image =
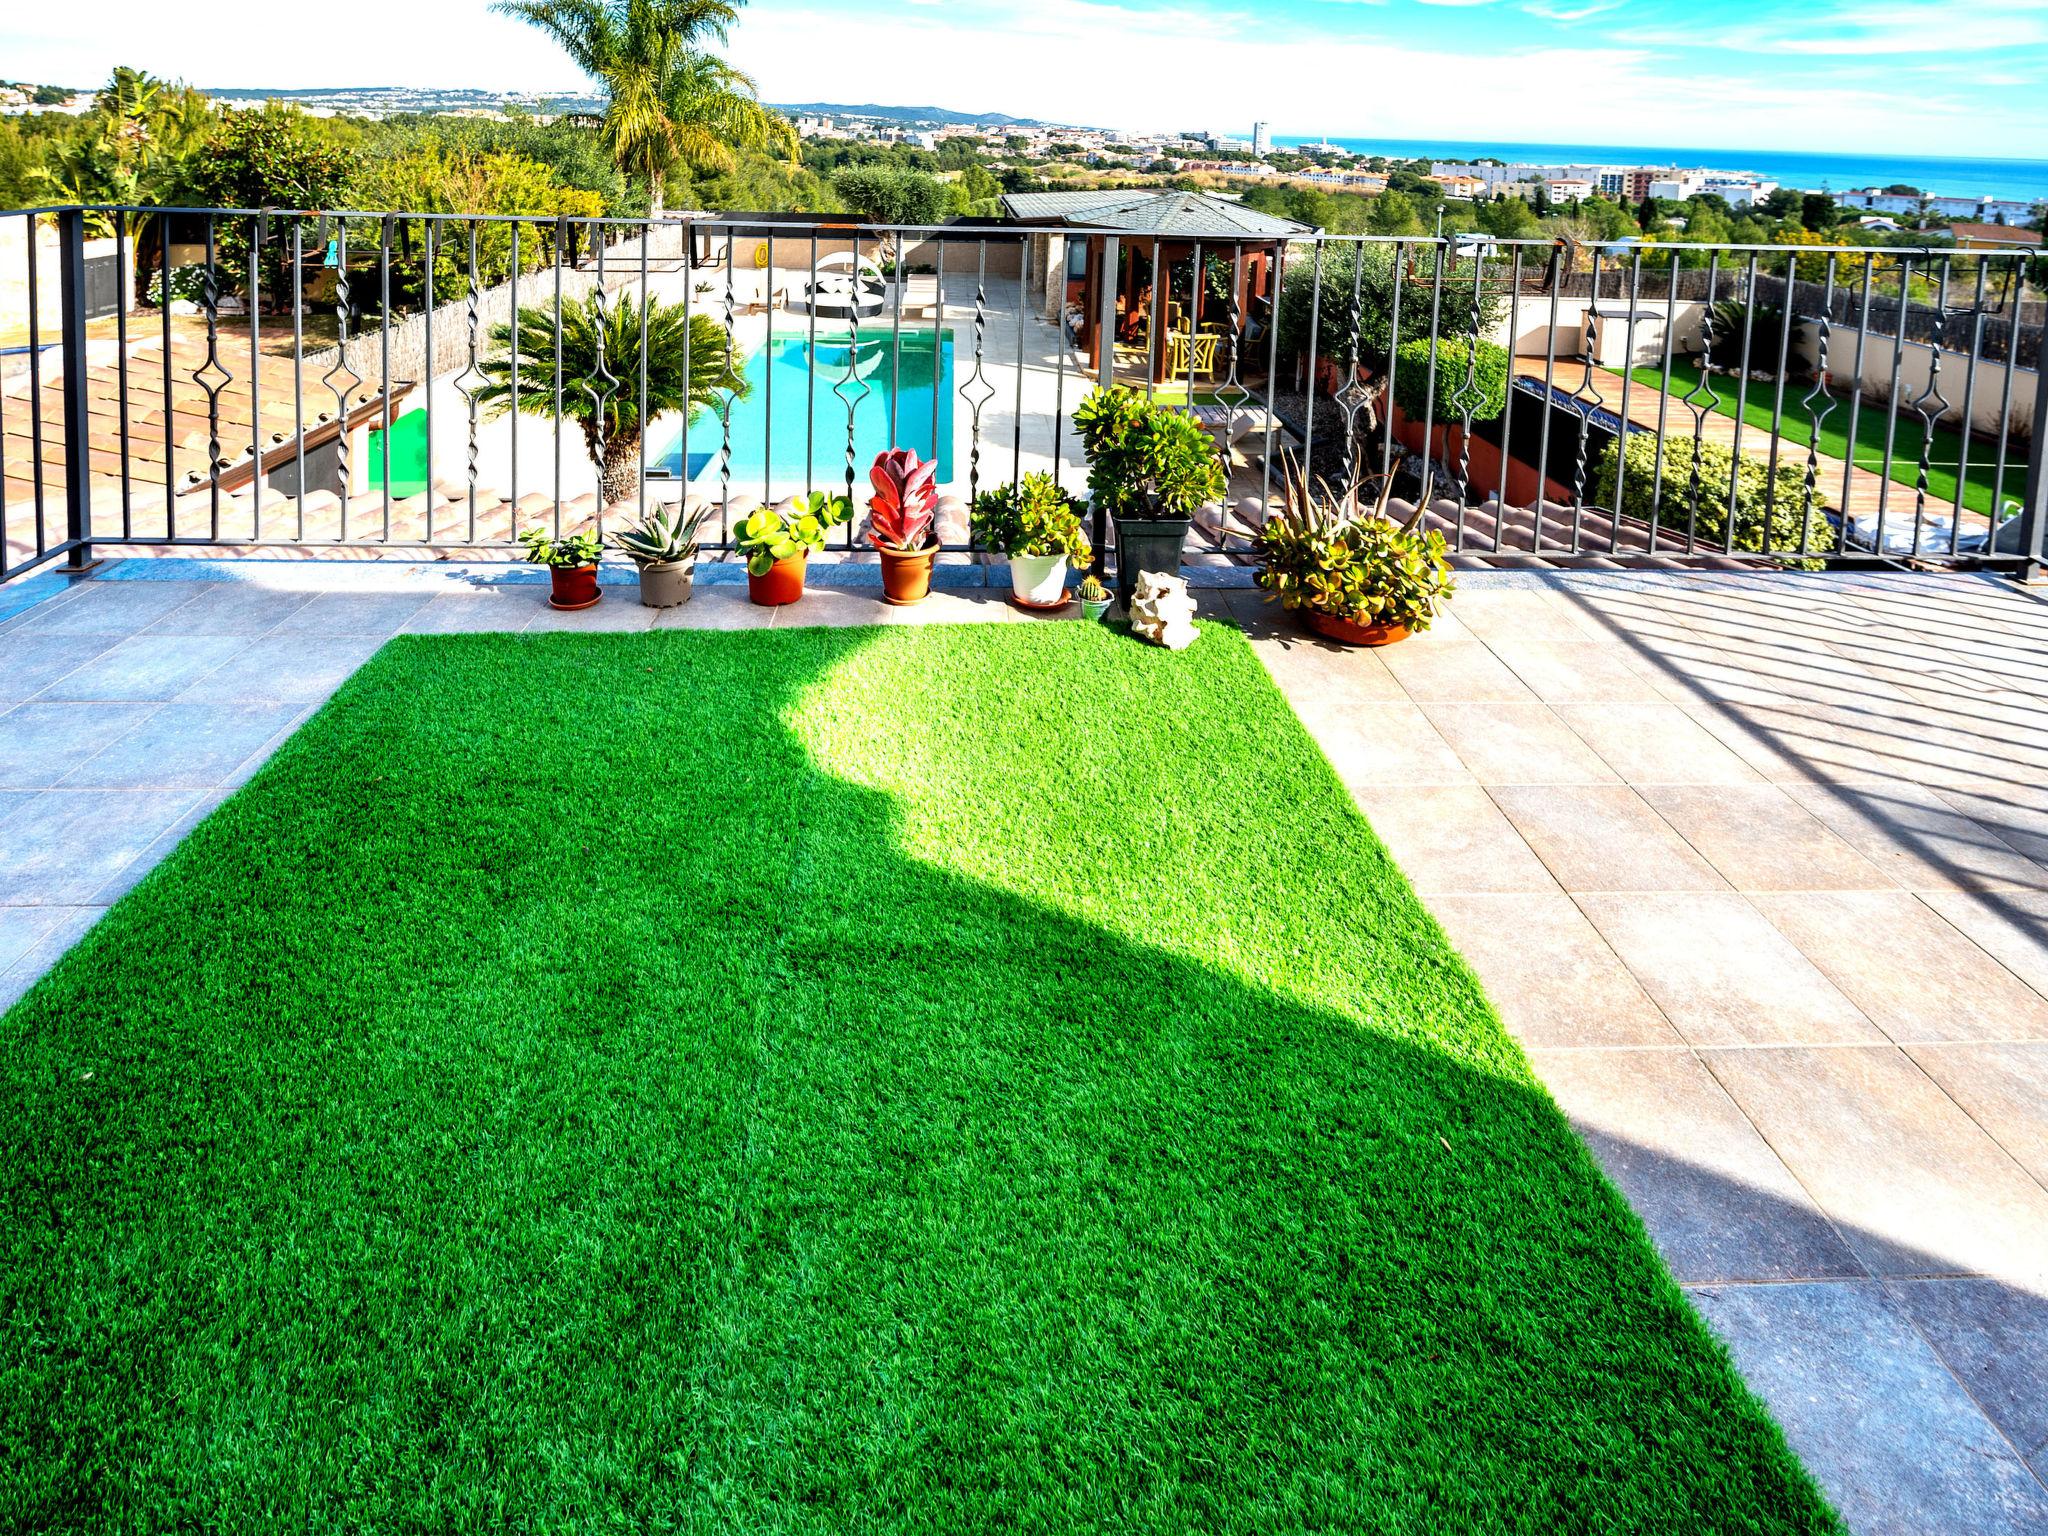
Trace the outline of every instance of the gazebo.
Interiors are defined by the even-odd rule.
[[[1173,346],[1154,343],[1155,329],[1165,338],[1184,336],[1182,358],[1201,358],[1199,335],[1226,330],[1233,314],[1242,322],[1264,306],[1270,323],[1276,257],[1287,242],[1317,233],[1310,225],[1252,210],[1233,200],[1196,192],[1143,189],[1009,194],[1003,199],[1006,213],[1022,224],[1071,227],[1076,235],[1034,234],[1024,274],[1027,287],[1042,292],[1045,317],[1059,323],[1078,309],[1077,343],[1093,371],[1101,368],[1105,312],[1118,330],[1114,341],[1141,355],[1153,381],[1162,383],[1174,375]],[[1192,265],[1198,250],[1209,280],[1197,284]],[[1108,271],[1110,241],[1116,242],[1115,271]]]

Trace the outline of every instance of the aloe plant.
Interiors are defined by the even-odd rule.
[[[623,530],[614,537],[614,544],[635,561],[644,564],[663,564],[692,559],[698,552],[698,532],[709,514],[708,507],[688,510],[681,506],[657,505],[651,508],[640,525]]]
[[[745,556],[749,575],[764,577],[778,561],[823,549],[827,530],[849,519],[852,505],[847,498],[819,492],[797,500],[787,508],[760,506],[732,530],[736,548]]]
[[[869,501],[871,539],[879,549],[906,552],[922,551],[933,543],[933,526],[936,501],[936,462],[921,461],[913,450],[897,448],[878,455],[869,474],[876,493]]]

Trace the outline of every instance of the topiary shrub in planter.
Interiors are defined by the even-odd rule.
[[[1228,482],[1212,439],[1190,413],[1163,404],[1130,386],[1095,389],[1076,409],[1074,420],[1090,465],[1089,489],[1097,507],[1114,517],[1117,530],[1119,596],[1128,609],[1141,569],[1177,575],[1193,513],[1206,501],[1221,500]]]
[[[1468,409],[1472,422],[1497,420],[1505,408],[1512,360],[1505,348],[1481,339],[1476,345],[1461,337],[1441,337],[1434,343],[1435,369],[1433,392],[1430,370],[1432,343],[1426,339],[1404,342],[1397,350],[1392,385],[1395,402],[1410,421],[1420,424],[1426,420],[1438,427],[1461,426]]]
[[[1836,546],[1835,532],[1824,515],[1818,488],[1808,500],[1804,464],[1779,463],[1774,481],[1767,462],[1744,454],[1738,467],[1729,447],[1684,436],[1659,441],[1650,433],[1632,432],[1627,437],[1625,478],[1619,441],[1611,442],[1601,455],[1594,476],[1593,501],[1613,510],[1620,479],[1621,512],[1684,538],[1689,527],[1701,547],[1727,548],[1731,478],[1735,487],[1734,550],[1756,553],[1799,549],[1803,522],[1809,549],[1816,556],[1832,552]],[[1696,468],[1698,481],[1696,514],[1693,483]],[[1766,485],[1770,487],[1767,530]]]

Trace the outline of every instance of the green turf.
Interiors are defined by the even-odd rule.
[[[1996,501],[2015,502],[2023,489],[2025,467],[2023,444],[2015,457],[2012,449],[2002,483],[1997,473],[1997,444],[1972,439],[1964,493],[1964,509],[1989,515]],[[1924,422],[1907,401],[1900,403],[1893,435],[1890,480],[1904,491],[1891,497],[1887,511],[1912,514],[1926,430]],[[1936,426],[1929,455],[1927,496],[1929,515],[1954,509],[1963,440],[1956,431]],[[1779,462],[1801,466],[1814,433],[1805,400],[1812,386],[1786,383]],[[1857,414],[1855,464],[1874,474],[1884,474],[1888,409],[1883,402],[1866,399]],[[1830,485],[1828,471],[1822,472],[1822,488],[1832,506],[1841,494],[1839,463],[1848,459],[1849,400],[1838,393],[1820,427],[1819,452],[1838,461]],[[1757,429],[1762,436],[1745,440],[1745,453],[1767,458],[1777,384],[1751,379],[1742,398],[1744,427]],[[1702,376],[1696,364],[1674,358],[1669,391],[1675,403],[1669,430],[1676,434],[1691,418],[1675,401],[1696,389]],[[1705,376],[1715,398],[1710,413],[1735,419],[1739,380],[1723,372]],[[1656,389],[1663,383],[1662,364],[1631,370],[1636,383]],[[1705,406],[1709,396],[1699,393],[1695,403]]]
[[[1224,627],[1175,656],[1094,625],[397,639],[5,1018],[0,1528],[91,1531],[1162,1532],[1818,1531],[1835,1520],[1662,1268],[1244,643]]]

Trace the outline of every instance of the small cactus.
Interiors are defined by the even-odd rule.
[[[1089,573],[1079,585],[1078,592],[1082,601],[1090,603],[1105,601],[1111,596],[1109,590],[1094,573]]]

